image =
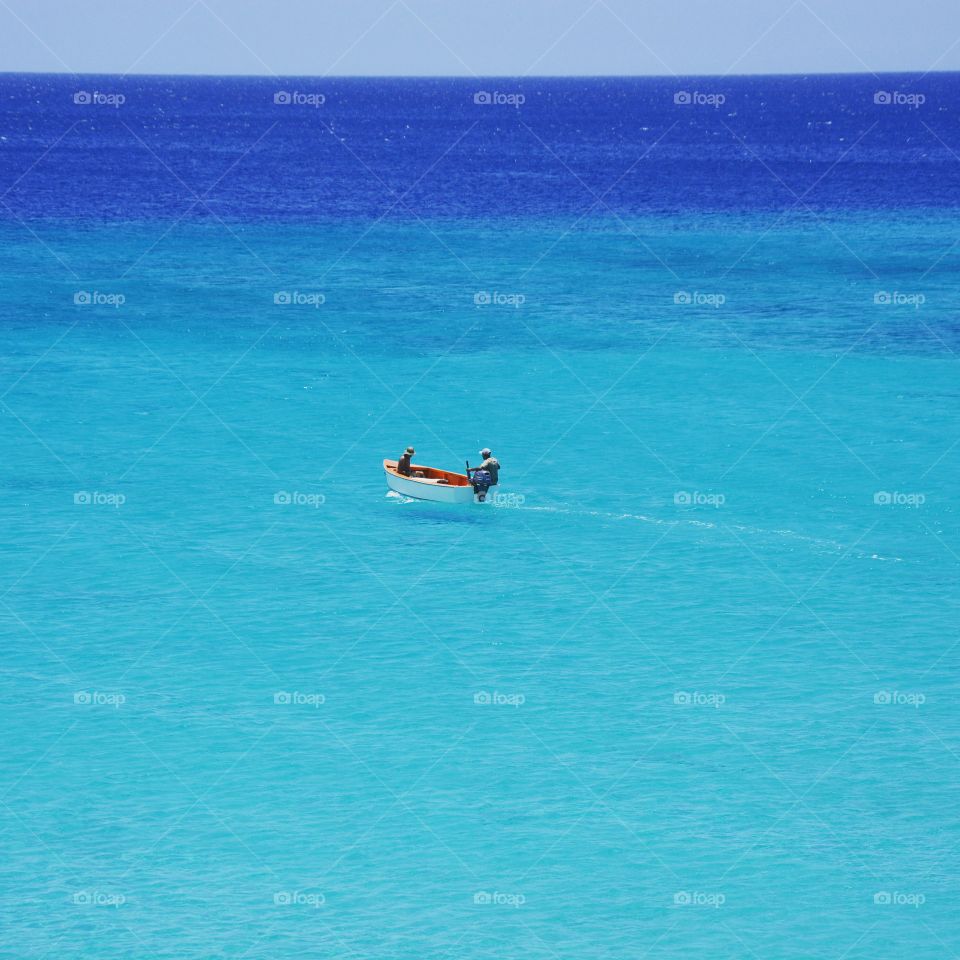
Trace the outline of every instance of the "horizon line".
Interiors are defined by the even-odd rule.
[[[960,74],[960,70],[848,70],[829,71],[817,70],[807,71],[728,73],[666,73],[554,74],[448,74],[442,73],[410,74],[351,73],[347,74],[253,73],[200,73],[182,72],[164,73],[148,72],[9,70],[0,70],[0,77],[25,76],[73,77],[149,77],[166,78],[300,79],[323,80],[354,79],[412,80],[419,79],[474,80],[510,80],[514,81],[539,80],[670,79],[719,79],[777,77],[810,77],[853,76],[872,77],[891,76],[924,77],[932,75]]]

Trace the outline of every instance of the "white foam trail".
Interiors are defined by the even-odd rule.
[[[604,511],[584,510],[574,510],[569,508],[544,506],[521,506],[516,508],[522,510],[591,516],[614,520],[631,520],[659,525],[676,526],[695,526],[710,529],[719,529],[725,526],[732,530],[743,533],[762,536],[776,536],[793,539],[842,552],[848,550],[847,546],[837,541],[809,536],[787,529],[778,529],[772,530],[737,524],[722,524],[692,519],[668,519],[636,514],[616,514]],[[890,562],[903,562],[902,558],[860,552],[851,555],[856,558]]]

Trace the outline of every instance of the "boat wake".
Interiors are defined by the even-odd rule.
[[[838,541],[810,536],[787,529],[766,529],[742,524],[710,522],[696,519],[662,518],[647,515],[590,510],[579,510],[557,506],[528,506],[524,505],[514,508],[527,511],[555,513],[597,517],[603,519],[619,521],[632,521],[664,526],[675,526],[698,527],[708,529],[727,530],[752,536],[761,536],[795,540],[843,554],[852,548]],[[850,554],[852,558],[889,562],[904,562],[902,558],[858,551]]]
[[[664,518],[641,514],[619,513],[597,510],[581,510],[564,506],[532,506],[524,504],[521,498],[511,495],[497,495],[513,498],[509,500],[499,500],[495,497],[486,504],[486,509],[495,508],[533,512],[595,517],[603,520],[626,521],[673,527],[697,527],[709,530],[727,531],[747,536],[792,540],[835,553],[843,554],[848,553],[854,559],[887,562],[904,562],[903,558],[851,550],[850,546],[834,540],[806,535],[786,528],[768,529],[743,524],[714,522],[697,519]],[[385,496],[399,504],[423,503],[395,491],[389,491]]]

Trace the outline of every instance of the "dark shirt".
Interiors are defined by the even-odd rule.
[[[400,474],[406,476],[411,476],[411,459],[409,455],[403,454],[398,462],[396,470]]]

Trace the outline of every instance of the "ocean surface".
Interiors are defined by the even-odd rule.
[[[958,774],[960,351],[960,75],[510,81],[0,76],[0,424],[3,432],[0,573],[0,949],[2,958],[451,958],[937,958],[960,952]],[[489,444],[504,466],[494,502],[456,509],[388,495],[380,463],[413,443],[417,462],[455,470]]]

